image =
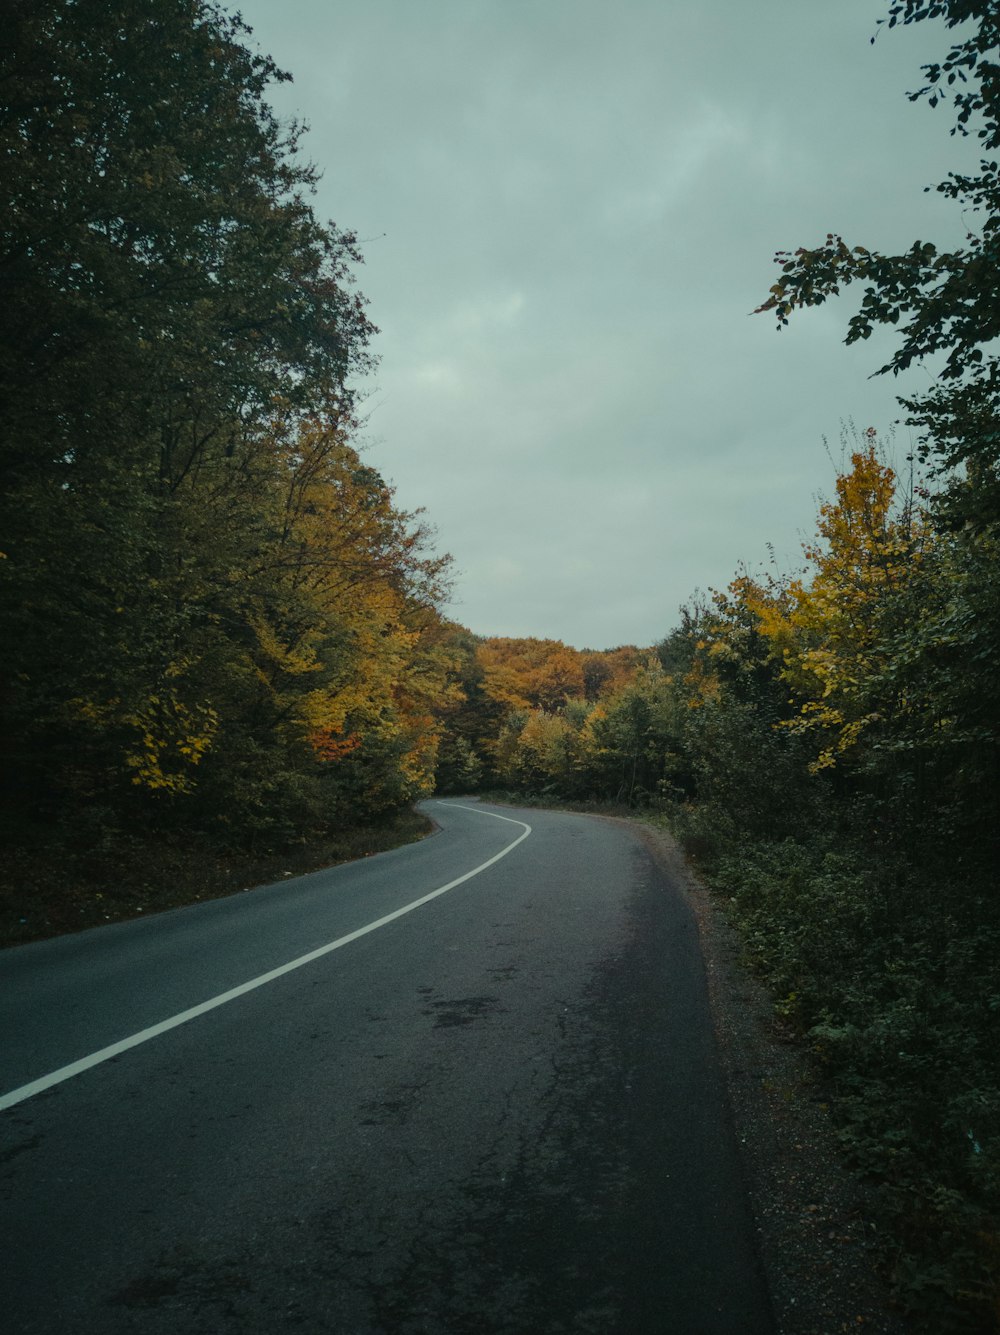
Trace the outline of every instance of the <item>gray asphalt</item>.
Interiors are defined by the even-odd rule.
[[[714,1048],[696,928],[688,908],[628,826],[589,817],[444,802],[426,804],[441,831],[416,846],[193,908],[0,954],[0,1093],[11,1090],[352,932],[455,879],[500,852],[531,825],[531,835],[489,869],[378,930],[0,1113],[3,1250],[0,1307],[5,1331],[93,1335],[303,1331],[357,1335],[519,1335],[585,1331],[601,1335],[764,1335],[774,1329]]]

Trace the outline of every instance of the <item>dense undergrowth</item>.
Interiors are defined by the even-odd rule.
[[[993,896],[985,890],[971,894],[932,869],[891,867],[834,839],[789,837],[779,842],[715,840],[703,832],[704,814],[677,811],[671,824],[700,850],[699,865],[742,933],[748,959],[773,991],[777,1011],[797,1030],[823,1071],[847,1158],[871,1186],[890,1239],[886,1261],[898,1300],[926,1331],[994,1331],[1000,1321],[1000,1164],[995,1130],[1000,1122],[1000,1051],[998,1047],[1000,930]]]

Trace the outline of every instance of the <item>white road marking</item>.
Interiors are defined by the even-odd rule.
[[[7,1109],[150,1040],[267,984],[376,930],[430,902],[485,871],[506,856],[530,835],[532,828],[526,823],[475,807],[448,802],[442,805],[454,806],[522,826],[524,832],[493,857],[459,877],[394,911],[329,943],[210,999],[0,1096],[0,1111]]]

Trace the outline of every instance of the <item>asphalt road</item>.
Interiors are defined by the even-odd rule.
[[[441,831],[418,845],[204,905],[0,954],[2,1253],[0,1320],[10,1334],[329,1332],[334,1335],[763,1335],[774,1330],[715,1053],[695,924],[686,905],[627,825],[580,816],[434,801],[426,805]]]

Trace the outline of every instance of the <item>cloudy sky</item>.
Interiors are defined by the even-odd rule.
[[[842,343],[851,297],[800,317],[778,335],[770,318],[748,314],[768,295],[775,249],[818,244],[829,230],[872,248],[900,249],[918,238],[954,245],[965,231],[955,206],[923,189],[973,158],[949,133],[950,114],[906,101],[922,63],[943,50],[948,33],[936,22],[874,35],[885,0],[364,0],[247,0],[239,6],[257,44],[294,77],[271,99],[280,115],[308,121],[307,154],[323,173],[315,211],[362,237],[365,263],[357,275],[379,333],[380,369],[367,391],[366,459],[395,484],[402,508],[423,507],[456,564],[455,618],[478,633],[556,638],[581,648],[653,643],[674,626],[693,590],[726,586],[739,565],[766,562],[770,542],[782,569],[798,565],[800,541],[813,533],[818,496],[830,492],[843,424],[888,429],[907,382],[868,378],[892,345],[887,336],[847,350]],[[895,450],[908,452],[905,427]]]

